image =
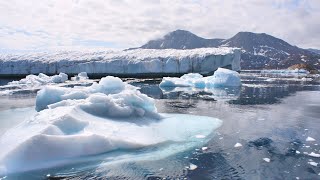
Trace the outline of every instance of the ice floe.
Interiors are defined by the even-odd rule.
[[[266,162],[270,162],[270,158],[264,158],[262,159]]]
[[[310,72],[304,69],[298,69],[290,70],[286,69],[276,70],[272,69],[274,70],[262,70],[261,73],[264,74],[309,74]]]
[[[236,143],[234,146],[235,148],[242,147],[242,144],[240,143]]]
[[[309,136],[306,138],[307,139],[305,140],[310,142],[311,141],[315,141],[315,139]]]

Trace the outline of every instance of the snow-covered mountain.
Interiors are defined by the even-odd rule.
[[[176,30],[166,35],[160,39],[150,41],[141,47],[147,49],[190,49],[204,47],[237,47],[242,49],[241,64],[242,69],[252,69],[275,68],[286,68],[294,64],[305,63],[310,64],[320,69],[320,55],[314,52],[290,45],[290,44],[282,40],[264,33],[240,32],[229,39],[205,39],[197,36],[188,31],[180,30]]]
[[[172,32],[171,32],[166,35],[161,39],[153,40],[150,41],[146,44],[140,48],[149,49],[190,49],[208,47],[216,47],[220,44],[223,39],[205,39],[198,36],[188,31],[182,30],[177,30]]]

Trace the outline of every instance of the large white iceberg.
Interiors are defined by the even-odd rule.
[[[184,74],[194,72],[194,73],[209,74],[220,67],[228,67],[236,71],[240,71],[240,49],[234,48],[224,48],[203,48],[187,50],[164,49],[160,50],[152,49],[138,49],[122,51],[107,51],[85,52],[70,51],[66,52],[33,53],[25,54],[0,54],[0,75],[38,74],[42,72],[48,74],[56,74],[59,72],[64,72],[75,75],[81,72],[86,72],[90,75],[99,75],[104,74],[141,76],[146,75],[159,76],[169,74]]]
[[[151,147],[159,145],[172,144],[177,144],[178,149],[171,146],[170,153],[182,151],[188,148],[205,143],[212,134],[213,130],[219,127],[222,122],[214,118],[199,116],[172,114],[164,114],[158,113],[153,99],[143,94],[134,87],[114,77],[107,77],[102,79],[100,83],[87,88],[79,96],[77,88],[67,88],[45,89],[40,91],[38,95],[37,101],[41,101],[41,106],[45,104],[48,109],[44,109],[28,120],[23,122],[16,127],[7,131],[0,139],[1,154],[0,155],[0,175],[18,172],[47,168],[78,162],[94,156],[113,152],[117,150],[139,149]],[[107,160],[110,161],[118,155],[114,155]],[[204,138],[199,140],[199,135]],[[46,98],[54,100],[47,101]],[[185,147],[180,144],[187,144]]]
[[[181,78],[171,77],[164,77],[161,82],[159,86],[162,87],[192,87],[204,89],[203,88],[225,87],[234,87],[241,86],[241,81],[238,72],[222,68],[218,68],[214,73],[214,75],[210,76],[204,77],[201,75],[196,73],[192,73],[186,74],[180,77]]]

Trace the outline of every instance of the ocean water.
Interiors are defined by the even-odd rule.
[[[256,72],[241,72],[242,88],[226,88],[211,90],[203,90],[183,88],[163,89],[159,88],[160,79],[131,79],[127,81],[131,84],[140,87],[140,91],[155,99],[158,111],[162,113],[174,113],[198,115],[218,118],[223,121],[222,126],[216,130],[215,135],[207,142],[201,146],[188,149],[163,157],[153,149],[144,149],[139,151],[115,152],[95,157],[85,162],[77,163],[66,166],[16,174],[11,174],[0,178],[11,179],[197,179],[320,179],[320,165],[312,166],[310,162],[320,163],[320,157],[313,157],[310,153],[320,154],[320,82],[319,77],[310,77],[281,75],[267,75]],[[9,96],[0,96],[0,136],[7,130],[13,127],[35,113],[34,108],[35,91],[27,91]],[[126,157],[124,161],[109,162],[107,158],[117,156],[119,152]],[[197,165],[196,169],[192,170],[188,168],[190,164]],[[309,137],[313,137],[316,141],[305,141]],[[152,147],[156,149],[169,149],[165,147]],[[236,143],[241,143],[241,147],[235,147]]]

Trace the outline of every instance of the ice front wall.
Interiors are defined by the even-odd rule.
[[[23,75],[44,73],[50,75],[62,72],[72,75],[82,72],[86,72],[90,75],[140,75],[153,75],[184,74],[189,73],[212,74],[218,67],[228,67],[233,70],[240,71],[240,49],[234,48],[224,48],[204,48],[188,50],[162,49],[164,50],[148,49],[138,49],[123,51],[117,51],[113,50],[107,51],[83,52],[72,51],[68,52],[35,53],[23,54],[0,54],[0,75],[4,76],[13,75]]]

